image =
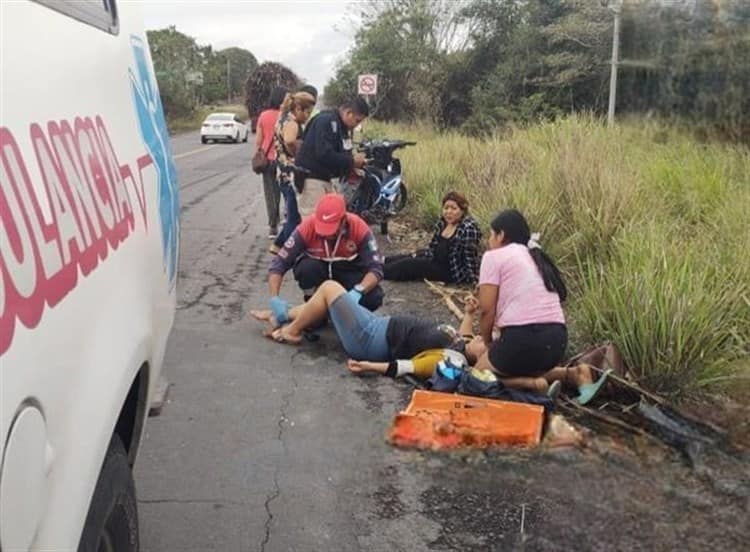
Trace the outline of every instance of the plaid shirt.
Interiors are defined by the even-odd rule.
[[[450,273],[456,283],[475,285],[478,279],[479,265],[479,246],[482,234],[478,224],[475,219],[467,215],[459,222],[452,240],[449,255],[449,267]],[[446,225],[445,221],[441,218],[436,225],[434,233],[427,252],[427,256],[432,258],[442,232]]]

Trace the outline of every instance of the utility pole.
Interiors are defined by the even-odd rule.
[[[227,103],[230,104],[231,102],[231,80],[230,76],[231,70],[231,61],[229,57],[227,57]]]
[[[622,0],[615,0],[607,6],[614,12],[614,22],[611,67],[610,82],[608,116],[607,122],[610,127],[614,125],[616,100],[619,54],[620,30],[620,20],[622,5]]]

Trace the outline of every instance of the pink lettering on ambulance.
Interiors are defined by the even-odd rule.
[[[93,122],[89,117],[83,118],[77,117],[75,121],[75,138],[71,142],[76,154],[76,160],[80,168],[80,172],[85,178],[87,186],[81,189],[82,197],[87,198],[84,203],[89,214],[89,218],[96,221],[96,226],[98,231],[97,254],[101,260],[106,258],[108,249],[107,245],[111,232],[111,228],[113,221],[113,216],[111,208],[107,206],[102,206],[96,179],[104,180],[104,170],[102,166],[100,151],[97,144]]]
[[[130,168],[127,164],[120,165],[103,121],[97,128],[103,148],[104,157],[108,158],[111,165],[114,169],[111,183],[112,196],[119,212],[120,212],[119,221],[115,228],[115,232],[119,243],[123,241],[134,227],[134,218],[131,204],[129,196],[127,192],[126,180],[129,176],[132,182],[132,174]],[[117,243],[112,246],[117,249]]]
[[[148,226],[146,206],[145,187],[143,169],[153,164],[153,160],[148,152],[136,159],[136,165],[138,170],[139,180],[139,186],[135,186],[135,180],[133,180],[133,190],[135,193],[145,230],[148,231]],[[106,140],[106,142],[109,146],[109,152],[112,156],[111,162],[116,166],[120,166],[114,151],[111,147],[111,142],[109,138],[108,132],[101,117],[97,115],[96,120],[96,124],[102,143]]]
[[[113,227],[120,216],[111,197],[109,181],[113,178],[109,160],[104,155],[102,142],[92,120],[87,117],[81,128],[85,133],[85,139],[92,149],[88,161],[90,179],[89,184],[93,198],[96,204],[104,237],[111,246],[115,238]]]
[[[0,127],[0,222],[3,228],[3,237],[0,242],[0,353],[6,350],[12,340],[16,319],[20,320],[28,327],[35,327],[41,317],[43,306],[43,298],[35,292],[41,269],[38,253],[32,234],[29,216],[21,202],[22,188],[30,179],[14,137],[5,127]]]
[[[56,295],[60,296],[58,300],[65,296],[77,284],[78,270],[77,265],[81,250],[85,249],[85,243],[78,222],[79,216],[75,211],[70,199],[71,194],[61,167],[55,164],[53,155],[46,136],[40,126],[36,123],[31,125],[30,132],[33,146],[51,210],[53,220],[58,232],[58,243],[63,266],[58,275],[57,280],[58,286]]]
[[[135,190],[144,226],[147,232],[148,230],[146,207],[144,176],[143,170],[147,167],[154,165],[151,155],[147,153],[136,160],[139,176],[139,186]]]
[[[108,202],[114,214],[114,223],[111,228],[110,239],[110,245],[114,247],[116,245],[118,237],[117,224],[122,218],[119,206],[114,195],[115,180],[119,174],[119,167],[116,163],[109,155],[108,149],[105,146],[102,136],[106,131],[101,117],[96,116],[96,136],[102,162],[106,172],[106,188],[101,191],[102,197],[106,197]]]
[[[101,228],[88,185],[84,169],[81,167],[80,156],[76,155],[73,130],[66,120],[58,124],[54,122],[48,122],[48,132],[55,161],[65,178],[75,212],[78,214],[77,221],[86,240],[86,245],[80,252],[78,263],[83,275],[87,275],[97,266],[99,256],[106,245],[101,235]]]
[[[40,185],[34,186],[17,142],[8,128],[0,127],[0,275],[0,356],[10,347],[17,322],[30,329],[37,326],[47,304],[52,309],[77,285],[79,268],[83,277],[87,275],[129,236],[135,227],[133,195],[147,229],[147,211],[143,170],[154,162],[147,153],[136,159],[139,175],[137,184],[129,164],[120,165],[102,119],[97,115],[96,123],[89,117],[77,117],[72,127],[68,121],[48,122],[46,135],[40,124],[30,125],[30,137],[41,180]]]

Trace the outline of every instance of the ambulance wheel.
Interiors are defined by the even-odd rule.
[[[207,143],[207,139],[205,137],[201,137],[201,140],[202,144],[206,144]]]
[[[137,552],[139,548],[137,504],[133,477],[125,449],[119,437],[115,434],[111,439],[90,505],[80,542],[77,552]]]

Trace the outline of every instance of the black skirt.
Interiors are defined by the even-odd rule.
[[[508,326],[501,329],[501,336],[491,344],[488,355],[490,363],[496,371],[506,376],[533,377],[540,376],[561,363],[563,359],[567,345],[567,330],[565,324],[555,323],[545,323],[516,326]]]

